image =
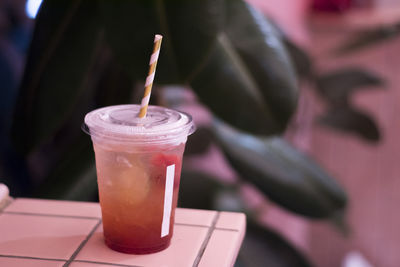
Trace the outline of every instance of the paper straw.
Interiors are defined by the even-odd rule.
[[[150,97],[156,69],[161,44],[162,40],[162,35],[155,35],[154,42],[153,52],[150,59],[148,76],[147,76],[146,80],[145,85],[144,95],[141,102],[141,106],[140,111],[138,117],[143,119],[146,115]]]

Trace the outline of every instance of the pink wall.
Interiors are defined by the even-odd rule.
[[[350,236],[346,238],[342,236],[329,225],[321,222],[311,222],[291,215],[277,208],[267,214],[264,220],[278,229],[311,257],[316,266],[331,267],[340,266],[345,255],[351,250],[359,250],[374,266],[395,267],[400,266],[400,140],[400,74],[400,38],[375,47],[344,57],[333,56],[329,51],[343,40],[353,35],[355,30],[376,25],[400,18],[400,6],[388,1],[375,1],[380,11],[357,11],[340,16],[315,16],[311,19],[307,19],[307,9],[308,1],[275,1],[247,0],[266,13],[271,14],[295,40],[308,49],[313,56],[319,70],[328,70],[351,65],[359,65],[381,75],[387,82],[386,90],[368,90],[356,94],[353,100],[355,105],[369,112],[379,122],[383,135],[382,143],[371,145],[353,136],[338,133],[311,123],[313,117],[320,112],[323,107],[318,99],[307,90],[303,90],[300,106],[294,124],[294,133],[288,135],[295,144],[311,153],[326,169],[330,171],[347,190],[350,198],[348,213],[348,221],[352,229]],[[388,4],[390,9],[384,9]]]
[[[398,252],[400,247],[400,214],[399,210],[400,200],[400,142],[398,138],[400,134],[400,92],[399,88],[400,80],[399,72],[400,66],[400,38],[372,48],[360,51],[349,56],[341,57],[331,56],[325,52],[353,34],[352,26],[348,21],[345,25],[339,20],[332,24],[324,26],[322,21],[318,20],[318,28],[314,28],[312,41],[319,44],[314,51],[320,69],[334,69],[342,66],[357,65],[370,70],[382,76],[387,81],[386,90],[369,90],[357,93],[353,99],[354,105],[370,113],[379,123],[383,136],[382,142],[376,145],[366,143],[355,137],[336,133],[317,127],[312,128],[311,145],[311,151],[329,171],[335,174],[348,191],[350,198],[350,203],[348,213],[348,220],[352,228],[352,233],[349,238],[345,239],[335,236],[333,232],[325,226],[315,225],[311,228],[311,239],[310,248],[315,259],[323,266],[338,266],[331,263],[336,261],[346,249],[356,249],[362,252],[375,266],[396,267],[400,266],[400,256]]]

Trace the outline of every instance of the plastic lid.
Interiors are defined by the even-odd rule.
[[[161,143],[176,139],[186,139],[188,135],[194,132],[195,128],[191,116],[185,113],[162,107],[156,106],[149,106],[147,110],[147,114],[145,118],[137,118],[140,109],[140,105],[117,105],[102,108],[92,111],[85,116],[85,126],[84,130],[93,137],[101,137],[107,139],[118,141],[124,141],[138,143]]]

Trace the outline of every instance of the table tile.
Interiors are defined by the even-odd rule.
[[[183,208],[177,208],[175,214],[175,223],[180,224],[200,225],[205,226],[211,226],[213,220],[217,213],[216,211],[206,210],[189,209]]]
[[[34,199],[18,198],[13,201],[4,211],[7,212],[17,212],[24,213],[43,214],[54,215],[73,216],[92,217],[101,218],[101,212],[100,207],[98,203],[69,201],[55,200]]]
[[[61,217],[43,216],[12,214],[4,213],[0,215],[0,255],[6,255],[23,256],[54,259],[68,259],[92,230],[99,221],[96,219],[81,219]]]
[[[121,265],[111,264],[113,265],[107,264],[103,264],[90,262],[74,261],[68,266],[71,267],[122,267],[128,266],[130,267],[132,265]]]
[[[219,230],[215,229],[210,239],[202,257],[199,263],[198,267],[211,267],[215,266],[222,267],[229,267],[233,266],[240,248],[240,246],[244,236],[244,231],[239,231]]]
[[[142,266],[149,267],[183,267],[192,266],[195,259],[208,231],[208,228],[183,225],[174,225],[174,234],[169,248],[163,251],[146,255],[133,255],[116,252],[108,248],[105,244],[103,238],[102,227],[100,227],[92,236],[77,256],[75,260],[98,261],[96,262],[121,264]]]
[[[29,199],[20,198],[13,201],[0,215],[0,266],[42,266],[46,267],[61,266],[69,259],[98,223],[101,216],[100,207],[98,203]],[[146,255],[132,255],[115,252],[105,245],[103,239],[102,226],[100,225],[76,256],[75,260],[68,266],[77,267],[110,267],[115,266],[166,267],[181,267],[192,266],[198,256],[199,250],[204,244],[210,229],[214,224],[216,228],[212,233],[199,264],[203,267],[220,267],[231,266],[236,258],[241,243],[243,239],[246,222],[244,214],[228,212],[220,212],[217,217],[217,211],[176,208],[174,235],[169,249],[157,253]],[[18,258],[18,256],[32,257],[34,258]],[[64,261],[55,261],[50,259],[60,259]]]
[[[244,214],[243,213],[231,212],[220,212],[219,215],[218,222],[217,220],[216,228],[230,229],[233,230],[241,230],[245,228],[246,222],[246,218]]]
[[[38,259],[15,258],[9,257],[1,257],[0,255],[0,266],[9,267],[22,267],[20,266],[27,267],[61,267],[64,265],[65,261],[42,260]]]

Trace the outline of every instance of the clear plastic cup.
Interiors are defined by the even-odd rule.
[[[177,203],[183,154],[187,136],[194,132],[194,125],[190,115],[166,108],[149,105],[146,118],[137,118],[140,105],[119,105],[97,109],[85,115],[85,126],[92,139],[95,153],[98,184],[105,242],[111,249],[125,253],[142,254],[160,251],[168,247],[173,233],[174,216]]]

